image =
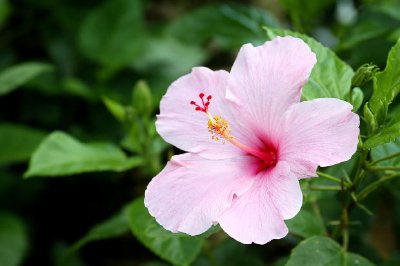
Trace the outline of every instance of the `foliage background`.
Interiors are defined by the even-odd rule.
[[[338,191],[313,191],[304,181],[305,204],[297,219],[289,222],[290,234],[284,239],[274,241],[264,246],[245,246],[230,239],[222,232],[197,238],[169,234],[158,227],[142,207],[141,197],[148,182],[164,165],[170,156],[180,152],[162,141],[154,130],[154,121],[160,99],[170,82],[199,64],[215,69],[229,69],[240,46],[245,43],[261,44],[268,39],[264,26],[271,28],[286,28],[309,35],[331,49],[355,70],[365,63],[372,63],[384,70],[388,53],[400,35],[400,2],[393,0],[376,1],[326,0],[297,1],[293,0],[270,1],[254,0],[243,1],[91,0],[84,1],[70,0],[0,0],[0,265],[164,265],[168,263],[202,265],[284,265],[293,249],[302,239],[317,235],[333,236],[341,210],[342,193]],[[374,213],[369,215],[359,207],[351,212],[349,250],[359,254],[380,265],[399,265],[400,193],[399,182],[394,179],[373,193],[363,204]],[[323,171],[342,176],[352,172],[353,161]],[[360,105],[372,94],[372,83],[364,82],[360,93],[354,91]],[[386,149],[399,152],[399,142],[394,142],[371,152],[378,159]],[[396,99],[390,110],[399,110]]]

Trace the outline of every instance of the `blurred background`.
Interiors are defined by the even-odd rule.
[[[172,81],[199,65],[217,69],[229,69],[240,46],[245,43],[261,44],[267,40],[263,27],[286,28],[312,36],[335,52],[355,69],[365,63],[373,63],[384,69],[387,54],[400,35],[400,0],[374,0],[311,0],[307,1],[285,0],[210,1],[126,0],[0,0],[0,266],[27,265],[149,265],[189,264],[198,265],[283,265],[291,250],[301,240],[301,235],[291,234],[283,240],[274,241],[264,246],[247,246],[239,244],[220,232],[199,243],[198,239],[173,239],[163,246],[171,249],[173,259],[160,260],[157,246],[143,235],[142,221],[149,219],[139,204],[147,183],[162,169],[169,157],[180,152],[164,142],[155,132],[154,123],[160,99]],[[382,189],[366,203],[376,212],[374,217],[355,211],[354,216],[359,222],[351,232],[350,250],[355,250],[374,262],[387,265],[400,265],[398,245],[400,226],[400,190],[395,186]],[[309,229],[327,234],[333,230],[328,224],[340,215],[340,195],[331,192],[316,197],[322,214],[320,223],[310,225]],[[310,200],[303,208],[315,211],[315,201]],[[171,237],[156,227],[156,237]],[[364,94],[369,96],[371,88],[365,87]]]

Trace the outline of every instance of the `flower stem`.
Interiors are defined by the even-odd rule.
[[[211,266],[217,266],[218,264],[215,259],[214,255],[213,255],[210,247],[208,242],[206,241],[205,240],[203,247],[203,251],[207,258],[209,263],[210,263]]]
[[[322,178],[326,178],[325,179],[333,181],[340,184],[342,183],[342,180],[339,178],[333,176],[326,173],[325,173],[318,171],[317,172],[318,176]]]
[[[349,234],[348,227],[349,221],[348,212],[348,208],[344,208],[342,211],[342,218],[341,222],[342,232],[342,247],[344,251],[346,251],[348,250],[349,240]]]

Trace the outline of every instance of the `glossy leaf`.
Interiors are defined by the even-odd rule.
[[[45,137],[46,133],[42,131],[21,125],[11,124],[0,124],[0,165],[12,163],[16,162],[20,162],[28,160],[31,155],[40,143]]]
[[[296,266],[301,265],[314,266],[318,266],[322,265],[329,266],[356,265],[357,262],[364,263],[359,265],[372,266],[372,263],[358,255],[344,252],[339,244],[333,240],[327,237],[318,236],[314,236],[303,241],[294,248],[288,262],[287,262],[286,266]]]
[[[9,266],[18,266],[22,263],[28,248],[28,242],[26,229],[24,224],[22,220],[16,216],[8,213],[0,213],[0,265]]]
[[[79,44],[82,51],[87,57],[99,63],[113,67],[119,67],[130,62],[133,58],[139,54],[143,47],[144,41],[143,35],[144,31],[142,17],[142,0],[114,0],[112,1],[106,1],[101,5],[96,8],[89,13],[83,23],[79,37]]]
[[[52,71],[53,69],[52,65],[42,63],[34,62],[27,62],[16,65],[12,66],[0,72],[0,96],[7,94],[16,89],[20,86],[26,83],[32,79],[44,73]]]
[[[131,230],[141,243],[163,259],[175,265],[190,265],[199,254],[203,244],[203,239],[199,237],[192,237],[182,233],[171,233],[160,226],[148,212],[144,205],[144,198],[137,198],[131,205],[129,209],[129,219]]]
[[[123,171],[141,164],[141,159],[134,157],[129,158],[117,147],[112,144],[106,143],[97,143],[85,144],[62,132],[53,132],[41,143],[34,153],[30,161],[29,167],[27,171],[24,175],[25,177],[42,176],[55,176],[68,175],[96,171]]]
[[[326,233],[322,218],[304,209],[302,209],[294,218],[285,221],[288,227],[291,234],[294,234],[305,238],[310,237],[316,235],[323,235]]]
[[[308,83],[303,88],[302,96],[304,100],[310,100],[318,98],[339,98],[351,102],[350,93],[351,82],[354,72],[351,67],[336,56],[335,53],[312,38],[302,34],[289,31],[290,30],[276,29],[271,29],[267,28],[267,36],[271,39],[277,36],[286,36],[288,35],[299,38],[308,44],[317,57],[317,61],[311,73]]]

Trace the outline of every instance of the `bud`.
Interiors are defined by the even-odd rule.
[[[355,74],[352,79],[352,86],[355,87],[360,87],[364,84],[371,80],[375,74],[376,73],[380,70],[379,69],[376,65],[368,64],[364,64],[358,68]]]
[[[148,117],[152,114],[153,108],[153,103],[152,94],[150,89],[145,81],[141,80],[142,81],[138,81],[133,89],[132,96],[132,101],[133,107],[137,112],[140,116]]]

